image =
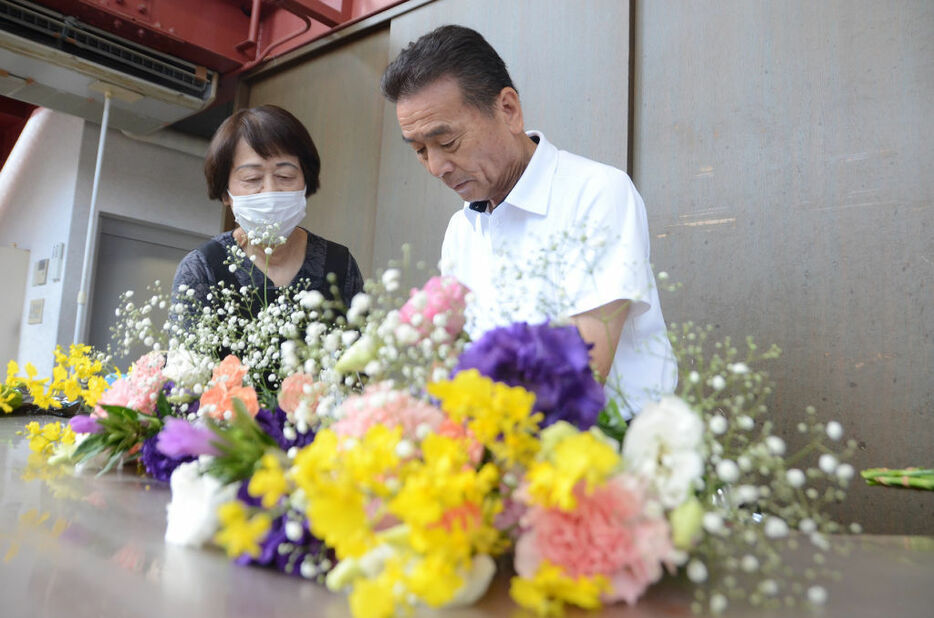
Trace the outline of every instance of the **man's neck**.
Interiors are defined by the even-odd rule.
[[[487,212],[491,214],[499,204],[502,203],[516,185],[527,168],[532,157],[539,143],[523,133],[520,144],[521,148],[521,154],[507,176],[508,180],[507,184],[508,188],[500,195],[487,201]]]

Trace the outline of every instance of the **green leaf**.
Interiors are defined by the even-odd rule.
[[[628,425],[621,412],[615,399],[611,399],[606,406],[600,413],[598,417],[597,426],[603,433],[619,442],[621,448],[622,444]]]
[[[93,457],[106,449],[106,445],[104,441],[105,434],[92,434],[77,447],[72,457],[80,463]]]
[[[121,458],[123,454],[122,452],[117,452],[112,454],[107,463],[102,470],[98,472],[97,476],[99,477],[108,472],[112,469]]]
[[[163,390],[160,390],[156,403],[157,418],[162,419],[171,415],[172,410]]]

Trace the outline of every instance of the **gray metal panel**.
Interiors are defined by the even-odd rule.
[[[855,467],[926,465],[934,464],[934,302],[934,172],[932,168],[934,77],[934,4],[929,2],[803,1],[774,3],[726,2],[710,3],[638,2],[636,12],[634,179],[648,207],[655,265],[685,284],[681,292],[663,297],[666,319],[716,323],[721,333],[779,343],[785,354],[772,368],[778,387],[774,402],[774,418],[790,438],[806,404],[815,404],[822,419],[838,418],[860,445]],[[842,514],[862,522],[871,532],[934,533],[934,495],[865,487],[858,480]]]
[[[626,169],[628,131],[629,3],[612,0],[579,3],[560,0],[523,0],[504,2],[497,0],[438,0],[391,20],[389,58],[393,59],[406,44],[438,26],[455,23],[479,30],[504,59],[520,95],[526,128],[540,130],[560,148]],[[456,194],[422,168],[409,146],[402,142],[393,104],[385,104],[380,168],[374,262],[378,266],[399,255],[402,243],[413,244],[413,257],[434,266],[440,257],[441,242],[450,216],[463,205]]]
[[[121,293],[132,289],[141,302],[149,298],[145,287],[158,281],[163,292],[170,291],[175,271],[181,258],[207,240],[207,236],[143,222],[105,216],[100,217],[99,237],[97,243],[97,265],[88,313],[89,325],[87,342],[101,351],[112,343],[110,329],[116,322],[115,312]],[[137,344],[125,355],[114,353],[114,363],[123,372],[148,349],[145,345]],[[149,315],[154,324],[161,324],[167,319],[167,309],[156,309]]]

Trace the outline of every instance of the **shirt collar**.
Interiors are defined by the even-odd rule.
[[[551,184],[550,180],[557,165],[557,148],[549,142],[541,132],[527,130],[526,134],[531,138],[537,138],[538,144],[526,168],[513,188],[502,202],[534,214],[544,215],[547,213]],[[466,203],[468,209],[478,212],[487,212],[487,201]]]

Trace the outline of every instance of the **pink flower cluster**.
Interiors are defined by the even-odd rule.
[[[139,358],[131,367],[127,375],[117,379],[100,397],[92,414],[93,417],[107,417],[106,411],[100,405],[114,405],[129,408],[149,415],[153,414],[158,393],[167,379],[162,373],[162,369],[165,363],[165,357],[159,352],[150,352]]]
[[[519,576],[533,578],[542,560],[558,565],[571,577],[603,575],[609,579],[613,591],[604,596],[603,600],[610,603],[621,600],[634,605],[647,587],[661,578],[664,564],[672,571],[675,566],[670,562],[674,552],[670,538],[669,527],[661,509],[647,509],[643,483],[633,476],[622,473],[587,494],[582,480],[574,490],[578,505],[572,512],[532,505],[522,518],[523,531],[516,545],[515,566]]]
[[[465,322],[466,295],[469,290],[458,282],[453,276],[434,276],[428,280],[421,290],[412,289],[408,300],[399,311],[401,322],[409,325],[416,329],[422,337],[428,336],[437,324],[435,318],[442,315],[441,324],[451,338],[456,337],[463,329]]]
[[[294,422],[295,413],[304,398],[307,402],[311,414],[317,407],[317,400],[315,396],[316,385],[314,379],[308,374],[299,372],[290,375],[283,380],[278,397],[278,405],[286,413],[289,420]],[[310,392],[306,394],[306,385]]]
[[[383,382],[367,386],[361,394],[350,397],[340,405],[341,419],[329,427],[340,437],[362,438],[373,425],[383,425],[391,428],[402,427],[403,437],[412,440],[418,440],[418,427],[426,424],[431,431],[436,432],[440,429],[446,418],[442,411],[401,391],[393,390],[390,383]]]

